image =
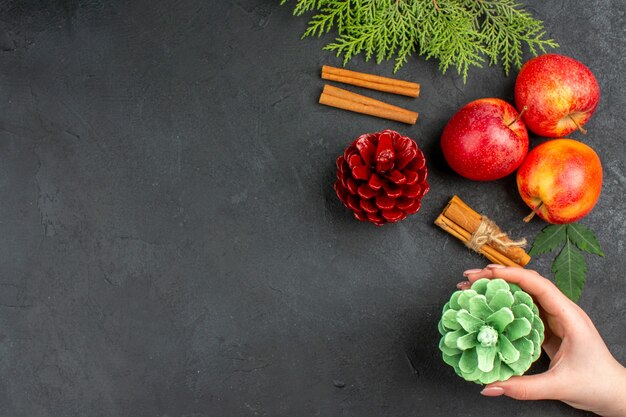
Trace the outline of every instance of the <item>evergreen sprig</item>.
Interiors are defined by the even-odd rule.
[[[523,49],[527,48],[533,55],[559,46],[554,40],[548,39],[542,22],[523,9],[516,0],[297,0],[293,13],[297,16],[310,12],[314,12],[302,37],[323,35],[329,32],[333,27],[337,27],[338,37],[324,48],[344,57],[344,65],[356,55],[364,53],[366,60],[373,58],[379,63],[395,57],[395,72],[407,62],[409,56],[416,52],[428,59],[433,58],[438,60],[440,69],[444,74],[452,65],[466,82],[469,68],[473,66],[481,67],[486,60],[489,65],[501,64],[506,74],[514,67],[521,68]],[[289,0],[281,0],[282,5]]]
[[[550,252],[562,247],[552,264],[552,270],[555,274],[556,284],[566,296],[577,303],[586,280],[587,265],[582,251],[600,256],[604,255],[593,232],[583,225],[573,223],[561,225],[551,225],[544,228],[535,239],[528,255],[534,256]]]

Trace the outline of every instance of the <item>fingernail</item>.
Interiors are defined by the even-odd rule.
[[[458,283],[457,282],[456,287],[459,289],[466,289],[470,287],[471,285],[472,284],[468,281],[462,281]]]
[[[506,268],[506,266],[498,264],[491,264],[487,265],[487,268],[492,269],[501,269]]]
[[[481,392],[481,395],[485,396],[492,397],[500,396],[504,394],[504,389],[500,387],[486,387],[488,388],[484,388]]]
[[[464,271],[463,274],[465,276],[482,271],[482,269],[471,269]]]

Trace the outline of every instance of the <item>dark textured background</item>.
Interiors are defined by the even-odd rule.
[[[520,220],[528,211],[516,193],[514,177],[490,183],[475,183],[456,176],[444,165],[437,142],[445,122],[460,106],[476,98],[493,96],[511,100],[515,74],[505,77],[500,68],[472,69],[466,86],[453,71],[441,76],[435,62],[413,57],[397,76],[422,82],[422,96],[416,100],[367,93],[421,112],[420,122],[412,127],[324,107],[316,104],[323,82],[318,78],[321,65],[341,62],[320,48],[333,37],[300,41],[307,19],[291,17],[291,8],[270,0],[210,1],[4,0],[0,6],[0,413],[9,417],[119,416],[148,417],[217,416],[576,416],[585,415],[556,402],[526,402],[480,397],[480,386],[462,381],[439,359],[437,326],[440,310],[464,270],[487,263],[431,224],[450,196],[456,193],[517,236],[534,236],[544,225],[539,219],[526,226]],[[583,223],[596,230],[606,258],[588,257],[588,282],[581,301],[618,359],[626,362],[624,274],[625,153],[624,148],[626,18],[624,1],[536,1],[526,2],[562,46],[558,52],[583,60],[596,74],[604,94],[596,114],[587,125],[589,135],[572,134],[595,147],[604,164],[604,185],[599,204]],[[398,224],[378,228],[355,221],[332,192],[335,157],[359,134],[390,127],[414,137],[427,154],[431,188],[420,213]],[[349,67],[391,76],[391,62],[379,66],[356,59]],[[530,265],[548,275],[552,256],[542,256]]]

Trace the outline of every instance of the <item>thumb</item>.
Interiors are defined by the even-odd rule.
[[[519,400],[559,399],[559,384],[556,383],[554,376],[549,370],[548,372],[536,375],[522,376],[515,376],[506,381],[492,383],[486,386],[480,394],[487,396],[497,396],[504,395]]]

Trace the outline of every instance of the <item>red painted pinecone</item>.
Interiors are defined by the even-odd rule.
[[[430,190],[427,181],[427,169],[424,155],[413,140],[390,129],[381,132],[362,135],[351,144],[337,160],[338,173],[334,188],[340,200],[353,211],[356,218],[362,221],[369,221],[379,226],[389,222],[396,222],[404,219],[407,215],[416,213],[420,208],[422,197]]]

